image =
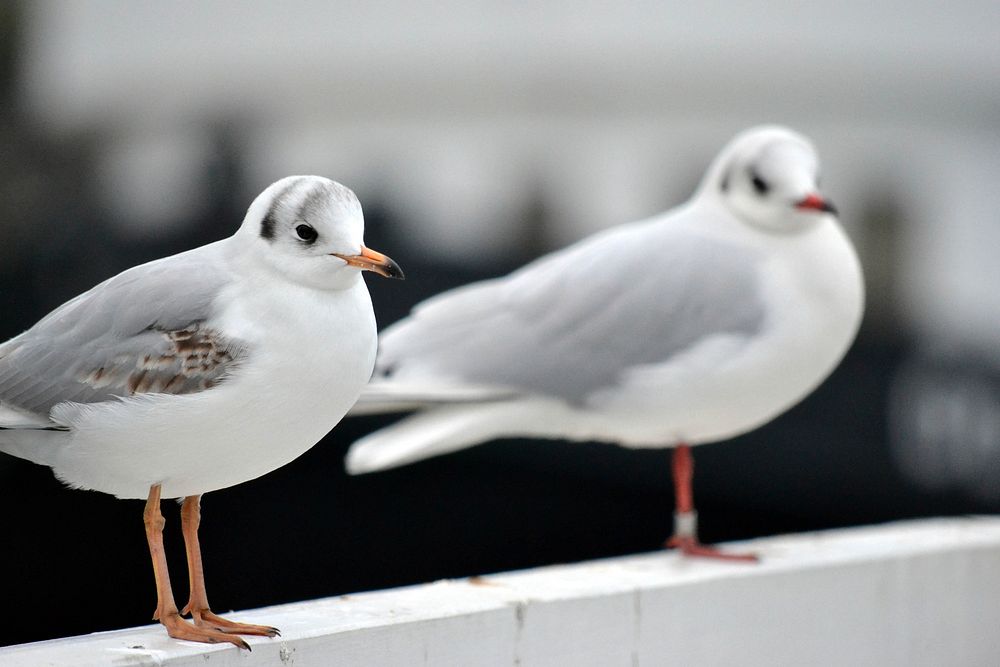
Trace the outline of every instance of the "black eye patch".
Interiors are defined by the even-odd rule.
[[[751,183],[758,195],[766,195],[770,189],[769,185],[755,170],[751,169],[749,172]]]
[[[312,244],[318,238],[318,234],[314,228],[307,224],[299,224],[295,229],[298,238],[308,244]]]

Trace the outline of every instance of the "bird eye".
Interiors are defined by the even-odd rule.
[[[751,178],[751,182],[758,195],[766,195],[770,188],[769,184],[758,174],[752,170],[750,174]]]
[[[307,243],[312,243],[318,238],[318,234],[312,226],[305,224],[301,224],[297,226],[295,230],[298,237]]]

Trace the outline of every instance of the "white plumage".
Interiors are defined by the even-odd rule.
[[[173,637],[210,643],[227,642],[249,650],[240,634],[276,637],[277,628],[234,622],[217,616],[209,609],[198,537],[201,494],[258,477],[293,460],[312,446],[344,416],[371,375],[376,353],[376,326],[369,295],[360,273],[368,269],[389,277],[403,277],[393,260],[364,247],[362,209],[351,190],[320,177],[289,177],[273,184],[254,200],[238,232],[228,239],[129,269],[66,303],[19,336],[0,346],[0,450],[50,467],[67,484],[127,498],[147,498],[144,519],[157,588],[155,616]],[[181,522],[189,567],[190,599],[180,610],[173,598],[163,543],[162,497],[182,497]],[[193,623],[182,620],[181,613],[191,613]]]
[[[739,134],[716,158],[691,201],[654,218],[610,229],[542,258],[505,277],[463,287],[432,298],[382,334],[375,378],[354,409],[359,413],[415,408],[418,412],[359,440],[350,448],[345,465],[352,474],[385,469],[501,437],[529,437],[610,442],[629,447],[666,447],[707,443],[733,437],[766,423],[808,395],[837,365],[856,335],[863,311],[863,285],[859,262],[829,203],[819,195],[817,158],[809,140],[783,127],[761,127]]]
[[[130,269],[65,304],[29,330],[0,348],[0,450],[50,466],[65,483],[126,498],[145,498],[152,484],[161,484],[164,497],[190,496],[241,483],[288,463],[316,443],[346,414],[371,374],[376,352],[376,327],[369,295],[358,269],[332,254],[358,255],[362,248],[363,219],[358,201],[346,187],[318,177],[290,177],[271,186],[253,203],[240,230],[228,239]],[[305,222],[319,235],[308,244],[294,229]],[[261,237],[265,218],[275,227],[273,239]]]

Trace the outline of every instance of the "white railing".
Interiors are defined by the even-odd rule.
[[[171,640],[158,625],[0,648],[0,666],[9,667],[52,665],[284,666],[541,665],[838,665],[1000,665],[1000,518],[975,517],[927,520],[755,540],[738,545],[761,553],[763,562],[753,565],[684,560],[674,553],[661,552],[316,600],[231,614],[236,620],[277,625],[284,635],[276,639],[249,638],[252,654],[227,646],[211,646]]]

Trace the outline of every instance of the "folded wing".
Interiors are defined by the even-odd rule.
[[[59,427],[48,417],[53,406],[65,402],[93,403],[144,393],[186,394],[202,391],[224,380],[247,352],[238,341],[229,340],[210,326],[216,297],[228,281],[227,275],[215,266],[209,252],[192,252],[133,268],[101,284],[60,307],[23,334],[0,346],[0,428],[44,428]]]

